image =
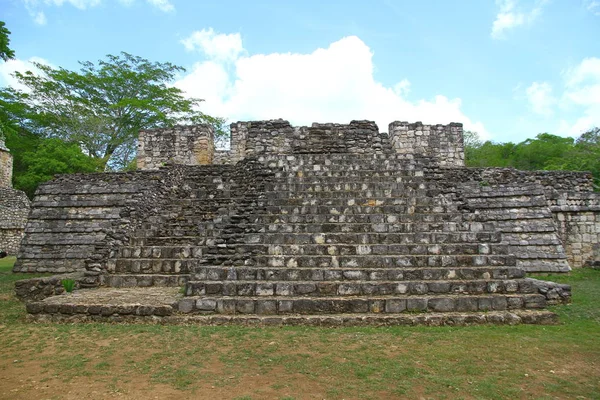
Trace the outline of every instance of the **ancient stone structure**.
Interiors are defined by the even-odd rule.
[[[161,318],[169,322],[316,324],[436,324],[552,322],[552,314],[541,310],[546,305],[569,300],[569,287],[538,282],[525,277],[527,271],[569,271],[569,267],[597,263],[600,258],[598,246],[600,198],[592,190],[591,174],[567,172],[531,172],[492,168],[465,168],[461,124],[429,125],[393,122],[386,135],[370,121],[353,121],[349,124],[314,124],[310,127],[293,127],[285,120],[232,123],[230,151],[215,151],[209,126],[184,127],[140,133],[138,172],[61,176],[39,188],[14,271],[73,272],[79,288],[101,286],[93,290],[79,290],[69,296],[46,296],[62,292],[58,279],[45,278],[18,283],[18,296],[29,300],[28,309],[34,319],[73,320],[120,320]]]
[[[30,202],[25,193],[21,191],[12,189],[12,172],[13,164],[12,157],[2,138],[0,138],[0,251],[5,251],[9,254],[13,255],[17,254],[24,231],[29,211]]]

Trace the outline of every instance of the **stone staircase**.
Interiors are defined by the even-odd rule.
[[[232,147],[236,162],[230,165],[180,165],[133,173],[64,177],[43,186],[36,200],[20,267],[33,270],[41,265],[49,244],[60,241],[60,254],[50,254],[58,265],[66,258],[61,255],[79,241],[72,269],[85,265],[84,277],[98,289],[80,290],[68,296],[47,296],[60,293],[60,281],[26,283],[19,286],[20,297],[35,299],[26,306],[33,320],[152,321],[210,324],[349,325],[460,325],[478,323],[554,323],[557,317],[543,308],[569,299],[568,287],[526,279],[527,271],[568,271],[565,253],[547,203],[549,184],[544,176],[507,170],[462,168],[462,142],[459,125],[425,127],[421,124],[391,123],[389,135],[379,133],[375,124],[357,120],[348,125],[324,124],[296,128],[281,120],[232,125]],[[83,221],[81,234],[69,228],[81,219],[98,231],[94,235]],[[71,232],[66,241],[62,231]]]
[[[188,313],[215,314],[270,315],[360,314],[374,316],[388,314],[423,312],[483,312],[544,308],[545,299],[525,276],[498,233],[490,229],[490,225],[472,220],[471,216],[458,210],[458,203],[442,196],[431,196],[432,188],[415,161],[401,157],[347,154],[305,154],[294,156],[272,156],[262,162],[278,166],[273,180],[267,183],[256,211],[246,218],[247,223],[237,223],[237,229],[245,231],[244,240],[234,246],[235,253],[253,255],[236,261],[225,256],[212,258],[210,263],[201,263],[193,270],[185,288],[186,297],[179,302],[179,309]]]
[[[157,318],[206,324],[283,324],[354,325],[512,323],[555,323],[555,315],[544,310],[548,299],[526,275],[513,251],[517,244],[502,235],[519,234],[518,224],[504,224],[500,212],[475,212],[485,191],[475,187],[463,198],[455,191],[446,191],[428,175],[429,159],[399,154],[306,154],[272,155],[223,170],[206,167],[189,168],[182,185],[172,192],[173,199],[160,215],[151,216],[131,236],[128,244],[114,250],[107,264],[107,273],[101,276],[104,288],[65,305],[57,296],[27,306],[33,318],[111,320]],[[544,222],[547,217],[535,198],[525,201],[509,190],[501,206],[530,206],[524,216]],[[528,225],[532,234],[545,234],[544,223]]]

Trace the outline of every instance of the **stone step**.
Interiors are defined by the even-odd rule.
[[[502,244],[454,243],[450,244],[415,244],[411,245],[407,244],[342,244],[338,243],[316,244],[311,243],[300,245],[288,244],[266,245],[267,254],[277,256],[300,255],[348,256],[359,255],[371,255],[375,256],[382,255],[484,255],[488,254],[503,255],[509,254],[509,246]],[[258,246],[262,251],[266,247],[261,244],[257,245],[240,244],[237,247],[241,252],[252,251]]]
[[[212,281],[235,280],[270,281],[320,281],[324,280],[349,281],[361,280],[366,281],[373,281],[386,280],[390,281],[431,280],[446,280],[517,279],[525,277],[525,272],[520,268],[511,266],[503,267],[477,266],[448,268],[444,267],[402,268],[290,268],[286,267],[274,268],[252,267],[247,266],[239,267],[207,266],[201,266],[194,269],[192,276],[193,280]]]
[[[471,221],[455,222],[398,222],[398,216],[388,215],[369,214],[367,218],[370,222],[343,222],[297,223],[293,222],[283,223],[278,220],[268,223],[249,223],[233,217],[228,223],[238,228],[240,232],[268,232],[322,233],[367,233],[373,231],[373,224],[379,224],[384,223],[388,224],[388,231],[393,231],[399,233],[422,232],[453,232],[494,231],[494,225],[490,223],[484,223]],[[158,231],[155,224],[142,224],[140,228],[134,234],[138,237],[149,237],[157,235]],[[184,221],[180,227],[189,227],[194,226],[193,218]]]
[[[102,276],[101,285],[118,288],[133,287],[180,287],[185,286],[187,282],[191,279],[191,275],[187,274],[170,275],[158,274],[107,274]]]
[[[522,310],[449,313],[402,313],[398,314],[388,313],[327,314],[321,315],[273,315],[265,316],[238,314],[234,315],[212,314],[206,315],[177,313],[165,315],[165,309],[139,306],[135,307],[102,306],[101,308],[92,307],[93,315],[88,308],[77,306],[72,307],[66,306],[61,309],[66,313],[45,313],[44,311],[27,315],[27,320],[33,322],[73,323],[86,322],[125,323],[155,323],[209,326],[233,325],[254,327],[271,326],[302,326],[325,327],[370,326],[376,327],[387,326],[465,326],[491,324],[500,325],[534,324],[541,325],[553,325],[559,323],[557,315],[553,312],[541,310]]]
[[[368,171],[354,170],[320,171],[318,172],[304,170],[297,170],[299,171],[276,172],[274,177],[271,183],[289,183],[287,184],[300,183],[316,184],[323,183],[339,183],[348,180],[355,182],[376,183],[376,182],[385,183],[395,182],[398,183],[404,182],[408,183],[412,182],[423,181],[426,179],[423,171],[406,171],[388,170],[380,171],[366,170]]]
[[[390,233],[386,230],[388,227],[385,223],[375,227],[374,232],[364,234],[346,233],[318,233],[314,234],[296,233],[286,233],[286,234],[266,232],[262,233],[252,233],[245,236],[246,243],[254,244],[259,243],[272,245],[281,244],[295,245],[318,244],[354,244],[358,245],[369,244],[403,244],[407,245],[418,244],[482,243],[499,242],[502,234],[495,232],[424,232],[402,233]]]
[[[354,183],[324,183],[308,184],[304,183],[290,184],[284,184],[282,183],[265,185],[264,191],[260,192],[275,198],[293,194],[296,195],[306,195],[313,194],[314,196],[329,197],[378,197],[414,198],[425,199],[432,199],[429,195],[429,188],[422,183],[415,183],[411,184],[403,183],[397,183],[371,184],[356,182]]]
[[[387,205],[382,203],[377,204],[375,200],[371,203],[367,200],[363,203],[357,204],[350,206],[341,206],[313,205],[308,206],[278,205],[277,206],[265,205],[263,214],[276,214],[323,215],[327,216],[340,214],[349,215],[376,214],[396,215],[401,214],[457,214],[457,208],[455,205],[443,206],[419,205]],[[257,214],[260,214],[260,210]]]
[[[329,190],[334,191],[359,191],[389,189],[398,190],[405,190],[408,194],[416,190],[421,190],[429,187],[436,188],[435,184],[421,177],[414,177],[398,176],[392,174],[389,176],[354,176],[340,177],[336,179],[332,176],[323,179],[319,176],[291,176],[276,178],[269,182],[265,182],[261,189],[268,192],[289,191],[325,191]],[[471,199],[476,204],[478,199]],[[512,196],[506,199],[513,199]]]
[[[191,280],[186,283],[185,296],[247,296],[270,297],[274,296],[289,297],[373,296],[398,295],[409,295],[470,294],[522,294],[537,293],[537,289],[529,279],[513,279],[511,280],[475,280],[463,281],[459,280],[401,281],[334,281],[330,280],[312,281],[276,281],[262,282],[239,280],[213,281],[199,281]]]
[[[175,237],[171,236],[158,236],[156,237],[131,237],[129,243],[132,246],[203,246],[207,243],[207,238],[203,236],[179,236]]]
[[[555,314],[537,309],[545,302],[537,295],[512,295],[455,296],[387,297],[368,297],[348,299],[334,299],[278,298],[274,299],[254,298],[183,297],[177,287],[146,287],[142,288],[104,288],[80,290],[61,296],[52,296],[40,301],[27,303],[28,320],[35,321],[78,322],[90,321],[123,322],[148,322],[216,324],[281,325],[323,325],[340,326],[355,325],[464,325],[482,323],[557,323]],[[415,313],[420,310],[437,310],[443,312]],[[245,314],[251,310],[269,315]],[[445,311],[451,308],[470,311],[453,312]],[[222,312],[226,315],[197,314]],[[533,310],[524,310],[519,307],[529,307]],[[350,310],[351,314],[338,314]],[[308,313],[312,309],[316,313]],[[288,315],[291,313],[304,315]]]
[[[517,266],[528,272],[570,272],[571,269],[566,259],[535,259],[531,260],[527,259],[517,259]]]
[[[424,169],[420,166],[404,166],[398,163],[392,162],[384,163],[372,161],[368,161],[363,163],[357,162],[357,160],[345,162],[323,162],[308,160],[296,165],[281,163],[274,165],[273,171],[277,174],[277,172],[282,172],[282,175],[286,174],[296,174],[299,172],[303,174],[317,174],[338,171],[358,171],[371,174],[380,173],[387,171],[393,171],[398,173],[398,175],[407,175],[411,172],[418,174],[423,173]]]
[[[481,223],[466,222],[456,223],[457,222],[436,223],[388,222],[394,220],[397,216],[389,216],[386,218],[380,215],[373,215],[371,219],[374,222],[368,223],[324,223],[320,224],[278,223],[269,223],[265,229],[265,224],[238,224],[239,227],[246,229],[250,232],[307,233],[311,234],[320,233],[369,233],[374,231],[373,224],[387,223],[387,232],[396,233],[437,232],[466,232],[481,231]],[[483,231],[493,232],[493,224],[487,224],[483,226]]]
[[[515,257],[511,255],[433,255],[408,255],[386,256],[363,255],[347,256],[304,256],[255,256],[257,266],[304,268],[328,267],[333,268],[365,268],[438,267],[498,266],[513,266],[517,263]]]
[[[249,220],[253,223],[259,223],[270,224],[274,223],[289,224],[314,224],[337,223],[345,224],[356,223],[412,223],[416,224],[425,223],[443,223],[452,222],[459,223],[464,222],[466,218],[473,217],[469,214],[455,212],[439,214],[425,213],[402,214],[398,215],[371,212],[362,214],[354,214],[330,213],[324,214],[276,213],[269,214],[264,212],[257,215],[251,215]]]
[[[414,198],[398,196],[386,196],[383,192],[377,193],[368,191],[355,195],[346,192],[338,196],[332,193],[315,192],[313,193],[297,193],[285,192],[269,193],[265,194],[266,199],[260,201],[260,207],[318,206],[337,207],[351,207],[355,206],[362,207],[389,206],[404,206],[409,212],[427,206],[437,210],[437,207],[449,208],[456,212],[459,204],[448,204],[445,200],[438,198]],[[271,197],[275,195],[280,197]]]
[[[124,246],[117,249],[111,258],[156,258],[177,259],[202,258],[202,250],[204,246]]]
[[[142,258],[134,259],[124,259],[111,259],[107,260],[107,272],[112,273],[155,274],[159,275],[172,274],[189,274],[196,267],[200,265],[200,259],[146,259]]]
[[[482,220],[497,221],[510,221],[499,226],[507,226],[514,229],[514,220],[523,220],[529,222],[534,222],[530,220],[540,219],[540,220],[548,218],[551,222],[552,214],[548,207],[513,207],[508,213],[506,208],[491,209],[489,208],[480,212],[481,218]]]
[[[178,304],[179,311],[186,312],[228,314],[256,314],[260,315],[293,314],[309,314],[366,313],[370,312],[379,313],[429,312],[501,311],[519,309],[540,309],[546,307],[546,297],[540,294],[517,294],[447,295],[405,295],[334,297],[322,298],[275,296],[270,297],[222,296],[189,296],[180,300]]]

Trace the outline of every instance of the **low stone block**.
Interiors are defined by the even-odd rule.
[[[507,308],[510,309],[519,309],[523,308],[524,302],[522,297],[507,297]]]
[[[256,295],[259,296],[273,296],[275,288],[273,283],[258,283],[256,286]]]
[[[430,310],[437,312],[450,312],[455,310],[455,299],[451,298],[433,298],[428,300],[428,306]]]
[[[196,301],[193,299],[187,298],[189,299],[183,299],[179,300],[178,305],[178,311],[184,313],[189,313],[193,311],[195,307]]]
[[[26,305],[26,309],[28,313],[32,314],[36,314],[40,313],[44,310],[44,306],[43,303],[35,302],[31,302],[33,303],[27,303]]]
[[[315,293],[317,288],[316,284],[310,283],[304,283],[302,284],[295,284],[294,287],[294,293],[297,295],[304,295],[308,294]]]
[[[400,313],[406,311],[407,307],[407,300],[405,299],[389,299],[385,301],[385,312],[388,313]]]
[[[215,311],[217,308],[217,301],[214,299],[199,299],[196,301],[195,308],[201,311]],[[221,300],[224,301],[228,301],[226,300]],[[222,310],[219,311],[222,312]]]
[[[493,309],[492,304],[492,298],[490,297],[482,297],[478,299],[478,309],[481,311],[490,311]]]
[[[508,303],[506,297],[494,297],[492,300],[492,308],[495,310],[502,311],[507,309],[508,305]]]
[[[546,307],[546,300],[545,296],[541,295],[537,295],[535,296],[528,296],[524,298],[524,304],[525,308],[532,309],[538,309]]]
[[[424,283],[411,283],[410,286],[410,293],[412,294],[419,295],[426,294],[429,290],[428,284]]]
[[[477,311],[478,309],[478,300],[477,298],[467,297],[460,297],[456,299],[456,311],[461,312],[468,312]]]
[[[261,315],[268,314],[276,314],[277,312],[277,302],[273,300],[257,300],[256,307],[256,313]]]
[[[236,311],[243,314],[250,314],[254,313],[255,309],[255,304],[254,300],[246,300],[238,299],[236,302]]]
[[[427,284],[430,292],[437,293],[448,293],[450,290],[451,284],[448,282],[432,282]]]
[[[338,286],[338,294],[341,295],[357,295],[361,294],[361,285],[357,283],[343,283]]]
[[[295,303],[291,300],[280,300],[278,301],[277,302],[277,308],[279,313],[291,313],[293,309],[293,303]]]
[[[98,305],[92,305],[88,307],[88,314],[93,315],[99,315],[102,307]]]
[[[427,309],[427,303],[428,303],[427,299],[421,298],[408,298],[406,301],[406,307],[407,311],[415,312],[426,311]]]
[[[216,301],[216,307],[212,309],[221,314],[235,314],[236,312],[236,300],[232,299],[220,299]],[[198,303],[197,306],[199,310],[200,308],[198,307]],[[210,310],[205,310],[208,311],[212,311]]]

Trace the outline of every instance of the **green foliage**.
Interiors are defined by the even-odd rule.
[[[596,186],[600,186],[600,128],[594,128],[582,134],[578,139],[566,138],[546,133],[538,134],[535,139],[529,139],[517,144],[511,143],[494,143],[489,141],[482,144],[475,132],[465,132],[465,151],[466,165],[472,167],[512,167],[524,170],[555,170],[588,171],[592,172]]]
[[[73,291],[75,284],[75,280],[71,279],[62,279],[61,282],[61,284],[67,293],[71,293]]]
[[[2,21],[0,21],[0,59],[6,61],[15,57],[14,51],[9,47],[10,43],[9,36],[11,32],[5,27],[5,23]]]
[[[16,189],[23,190],[31,199],[38,185],[53,178],[54,174],[61,174],[83,172],[97,172],[101,167],[97,160],[84,154],[76,143],[69,143],[57,138],[46,138],[24,131],[20,133],[11,130],[6,136],[6,143],[13,155],[13,185]]]
[[[85,153],[97,160],[102,169],[125,169],[135,157],[137,136],[141,129],[159,128],[182,124],[207,122],[214,125],[218,135],[225,135],[223,120],[206,115],[197,110],[201,99],[184,98],[182,90],[168,85],[183,68],[169,63],[154,62],[126,53],[111,55],[95,64],[91,62],[81,62],[81,70],[77,72],[38,63],[33,63],[41,72],[38,76],[30,71],[23,73],[15,72],[15,78],[30,91],[26,92],[5,88],[0,93],[0,116],[25,130],[47,138],[56,137],[70,143],[77,143]]]

